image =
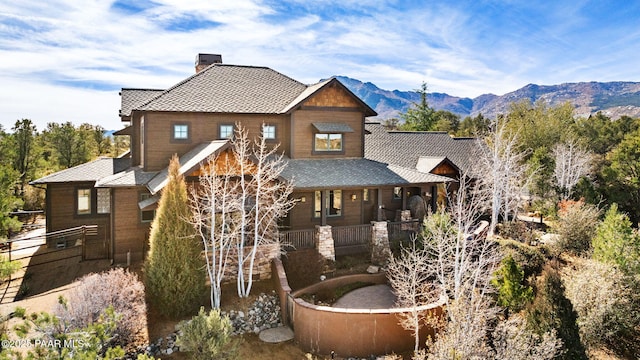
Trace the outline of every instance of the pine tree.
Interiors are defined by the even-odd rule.
[[[197,310],[205,290],[205,283],[204,260],[201,253],[202,246],[190,221],[191,214],[188,202],[186,185],[183,176],[179,174],[179,162],[176,155],[170,160],[169,171],[169,180],[163,191],[151,230],[150,239],[150,250],[144,267],[146,288],[149,301],[160,313],[172,317],[178,317]]]

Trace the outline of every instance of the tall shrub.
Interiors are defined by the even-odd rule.
[[[188,202],[186,185],[183,176],[179,174],[179,162],[176,155],[170,161],[168,182],[163,191],[152,227],[150,237],[150,250],[144,267],[145,283],[150,304],[162,314],[172,317],[178,317],[196,310],[200,304],[205,288],[204,260],[202,256],[202,246],[190,221],[191,214]]]
[[[601,261],[615,265],[627,274],[636,274],[640,273],[640,234],[632,229],[631,221],[627,215],[618,211],[618,206],[614,203],[607,212],[602,222],[598,227],[593,242],[594,251],[593,255],[595,259]]]

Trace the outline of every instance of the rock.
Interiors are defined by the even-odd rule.
[[[366,271],[370,274],[375,274],[379,272],[380,268],[381,267],[377,266],[372,265],[368,267]]]

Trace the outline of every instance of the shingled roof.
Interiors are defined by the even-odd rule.
[[[332,78],[310,85],[306,85],[267,67],[246,66],[215,63],[166,90],[122,89],[121,115],[126,121],[133,110],[150,111],[198,112],[221,113],[266,114],[281,114],[289,112],[326,86],[339,80]],[[375,111],[354,95],[368,116],[376,115]],[[350,92],[347,88],[343,86],[346,91]]]
[[[355,187],[400,186],[415,183],[430,183],[451,182],[451,179],[438,175],[423,173],[417,171],[357,157],[356,159],[287,159],[287,165],[281,175],[286,181],[292,181],[296,189],[346,188]]]
[[[99,159],[57,172],[33,181],[30,183],[33,184],[64,183],[73,182],[95,182],[102,178],[121,172],[130,166],[130,158],[109,158],[105,157]]]
[[[396,165],[405,168],[416,169],[420,157],[438,157],[447,158],[463,171],[469,171],[478,145],[477,139],[467,138],[454,139],[445,132],[422,132],[400,131],[388,131],[379,123],[366,123],[365,127],[368,132],[365,136],[365,158],[377,161]]]
[[[267,67],[244,66],[221,64],[213,64],[163,92],[146,103],[138,107],[137,110],[150,111],[205,112],[224,113],[258,113],[273,114],[278,113],[287,106],[305,90],[307,86]]]
[[[129,117],[133,109],[138,107],[146,103],[155,97],[163,93],[165,90],[157,89],[145,89],[123,88],[120,92],[121,99],[121,103],[120,116],[125,117]]]

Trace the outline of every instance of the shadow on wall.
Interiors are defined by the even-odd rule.
[[[351,275],[327,280],[292,293],[287,281],[286,274],[280,260],[275,258],[272,263],[273,278],[280,298],[283,323],[288,324],[294,331],[296,341],[302,350],[318,354],[329,354],[333,351],[341,356],[364,357],[394,353],[401,353],[413,350],[414,344],[412,333],[404,329],[399,323],[399,314],[410,310],[403,308],[381,309],[349,309],[315,305],[309,303],[298,297],[307,294],[329,291],[349,283],[360,282],[383,284],[387,282],[385,274],[367,274]],[[422,306],[419,310],[431,312],[433,315],[440,316],[446,299],[442,298],[439,302]],[[421,330],[421,343],[425,342],[427,337],[435,334],[434,329],[425,325]]]

